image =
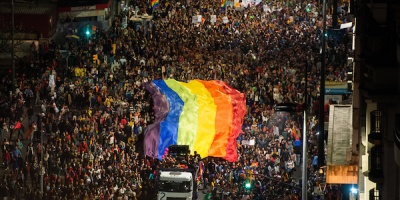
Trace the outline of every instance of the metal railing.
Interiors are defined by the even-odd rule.
[[[379,200],[383,199],[381,197],[380,191],[374,188],[370,190],[369,193],[369,200]]]

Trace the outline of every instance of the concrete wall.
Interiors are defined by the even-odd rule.
[[[372,146],[373,145],[368,142],[368,135],[370,132],[370,113],[375,110],[377,110],[377,103],[370,101],[366,101],[366,123],[365,132],[360,131],[363,146],[365,146],[362,158],[361,157],[362,162],[360,163],[362,168],[362,172],[368,172],[369,170],[369,156],[368,152],[369,150]],[[359,178],[359,182],[363,182],[364,183],[358,185],[364,185],[363,191],[365,192],[360,192],[360,196],[359,199],[362,200],[369,200],[369,190],[370,190],[376,187],[376,184],[372,182],[365,176],[361,173],[360,177]]]

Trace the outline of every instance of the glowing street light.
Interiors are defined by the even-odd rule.
[[[250,189],[251,187],[251,185],[248,181],[245,185],[246,190],[247,189]]]
[[[351,188],[351,193],[353,194],[357,194],[358,193],[358,189],[354,187]]]

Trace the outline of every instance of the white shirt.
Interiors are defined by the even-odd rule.
[[[294,162],[291,160],[290,159],[287,163],[287,168],[289,169],[293,169],[294,167]]]
[[[274,168],[276,174],[279,174],[280,170],[279,164],[278,166],[277,164]]]
[[[109,144],[114,144],[114,140],[115,140],[114,136],[111,136],[109,139]]]
[[[274,134],[275,136],[279,136],[279,129],[276,125],[274,128]]]
[[[264,112],[262,112],[262,118],[263,122],[268,122],[268,117],[265,115],[264,117]]]

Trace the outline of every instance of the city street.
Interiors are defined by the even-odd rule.
[[[25,138],[30,126],[29,124],[29,120],[26,114],[25,113],[23,120],[22,119],[22,124],[24,128],[23,135],[22,133],[23,139],[21,140],[23,143],[23,147],[24,148],[20,149],[22,153],[22,157],[25,161],[26,155],[27,147],[30,143],[30,140],[25,140]],[[14,132],[10,130],[10,133],[12,133],[12,137],[10,141],[15,142],[17,138],[17,133],[16,131]],[[0,176],[4,176],[4,175],[7,171],[7,169],[2,166],[0,168]],[[37,120],[37,117],[35,113],[31,120],[32,122]],[[34,110],[37,114],[40,108],[40,107],[35,107]],[[10,138],[10,134],[5,134],[6,139],[7,138]],[[24,108],[24,112],[26,113],[27,108]],[[11,170],[11,166],[10,169],[8,170]]]

